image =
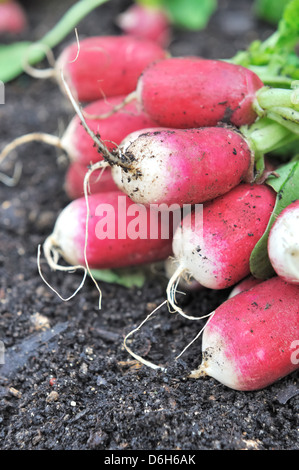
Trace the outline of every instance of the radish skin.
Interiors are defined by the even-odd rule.
[[[66,173],[65,177],[64,188],[67,195],[71,200],[79,198],[84,196],[84,179],[87,172],[87,167],[77,162],[72,162],[69,166]],[[89,194],[114,191],[119,190],[113,178],[112,177],[111,170],[109,167],[104,170],[100,170],[96,171],[91,175],[89,183]]]
[[[278,275],[287,282],[299,284],[299,200],[296,200],[284,209],[279,215],[272,227],[269,234],[268,241],[268,253],[270,261],[277,275]]]
[[[199,368],[191,373],[191,377],[196,378],[206,376],[212,377],[229,388],[242,391],[258,390],[266,387],[298,369],[298,360],[294,360],[294,345],[298,344],[299,332],[299,287],[286,282],[277,276],[261,283],[228,300],[215,310],[207,323],[202,336],[202,350],[203,356],[202,363]]]
[[[200,203],[214,198],[227,192],[249,176],[252,159],[252,153],[245,139],[235,130],[227,128],[216,127],[214,128],[186,129],[159,129],[148,132],[144,130],[143,134],[134,133],[133,137],[129,135],[119,147],[120,152],[129,163],[129,167],[121,168],[115,164],[112,169],[112,174],[116,179],[121,190],[127,194],[134,202],[144,204],[163,204],[167,206]]]
[[[150,210],[136,205],[128,197],[118,190],[112,192],[92,194],[88,199],[89,208],[88,229],[88,241],[86,249],[86,257],[90,269],[106,269],[133,266],[166,259],[172,252],[172,224],[167,225],[163,220],[155,217],[151,218]],[[44,243],[45,254],[51,266],[51,252],[56,251],[72,266],[85,266],[86,217],[87,213],[86,201],[84,197],[75,200],[65,207],[57,219],[53,232]],[[135,238],[134,224],[137,216],[141,233],[138,238],[138,230]],[[164,222],[165,224],[165,239],[161,235]],[[157,233],[157,237],[151,237],[151,233]],[[103,234],[103,239],[99,238],[99,232]],[[136,216],[135,211],[141,211]],[[131,232],[128,231],[131,223]],[[104,237],[107,230],[106,239]],[[130,234],[134,234],[133,238]]]
[[[193,128],[205,126],[214,126],[221,122],[232,124],[238,127],[245,124],[251,124],[256,120],[257,115],[252,106],[257,90],[263,87],[263,82],[252,72],[244,67],[215,60],[209,60],[196,57],[183,57],[181,58],[170,58],[156,61],[148,66],[142,73],[138,81],[136,92],[138,100],[142,105],[144,110],[161,126],[179,128]]]
[[[190,216],[186,216],[175,232],[173,242],[173,252],[179,266],[169,283],[167,290],[170,303],[176,308],[173,299],[173,286],[177,278],[184,273],[190,275],[203,286],[213,289],[222,289],[230,287],[245,277],[250,273],[249,259],[253,248],[264,232],[266,228],[275,204],[276,196],[274,190],[266,185],[250,184],[243,183],[227,193],[203,205],[202,218],[197,218],[195,210]]]
[[[129,35],[122,35],[120,36],[102,36],[90,37],[80,40],[79,51],[77,42],[73,43],[66,47],[58,59],[56,65],[56,76],[63,92],[65,91],[64,87],[61,83],[60,76],[61,71],[62,71],[76,99],[81,102],[87,102],[96,100],[105,97],[115,96],[129,93],[135,90],[138,78],[145,67],[155,60],[165,58],[167,54],[163,48],[153,41],[134,37]]]

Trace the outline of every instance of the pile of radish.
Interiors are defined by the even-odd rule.
[[[210,315],[202,334],[202,364],[190,377],[208,375],[236,390],[256,390],[267,386],[298,368],[298,352],[294,349],[299,339],[299,180],[289,199],[277,208],[281,192],[268,183],[279,176],[285,165],[292,164],[293,173],[298,170],[297,159],[272,165],[270,171],[265,163],[265,156],[278,149],[283,155],[284,146],[298,139],[299,106],[293,89],[269,88],[252,70],[228,62],[194,57],[173,57],[156,41],[125,34],[114,37],[91,37],[69,45],[58,59],[54,73],[63,92],[73,105],[76,112],[62,138],[37,133],[21,137],[4,149],[2,159],[16,146],[31,140],[39,140],[64,149],[70,160],[64,188],[72,201],[59,215],[53,231],[44,243],[44,253],[52,270],[81,267],[92,276],[92,270],[121,268],[163,261],[175,264],[166,289],[167,302],[173,311],[188,317],[176,301],[177,284],[192,279],[193,288],[218,289],[234,289],[229,298]],[[253,251],[266,232],[269,238],[263,254],[272,268],[267,275],[253,275],[251,267]],[[59,263],[60,256],[69,266]]]

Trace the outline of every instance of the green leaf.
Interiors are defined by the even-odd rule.
[[[252,251],[250,259],[250,268],[252,275],[260,279],[266,279],[275,274],[268,256],[267,246],[269,233],[279,213],[293,201],[299,198],[299,161],[297,160],[289,162],[276,170],[280,177],[271,176],[267,179],[266,183],[272,187],[277,193],[275,206],[267,227],[265,232]]]
[[[291,0],[255,0],[254,5],[254,11],[258,18],[262,19],[273,24],[277,24],[280,20],[282,16],[285,7],[289,2]]]
[[[24,61],[27,60],[32,66],[45,58],[45,52],[44,47],[38,47],[39,44],[51,49],[61,42],[77,25],[86,15],[100,5],[109,0],[80,0],[71,7],[60,20],[40,41],[35,43],[27,41],[13,43],[6,45],[0,45],[0,80],[4,83],[14,79],[24,71]]]
[[[286,6],[283,13],[283,16],[278,25],[278,29],[279,37],[276,44],[277,47],[282,47],[286,46],[289,48],[293,48],[298,41],[299,37],[299,0],[291,0]]]
[[[146,278],[145,270],[138,268],[126,268],[122,269],[117,269],[109,270],[111,269],[97,270],[91,270],[93,277],[97,280],[109,283],[113,283],[121,285],[128,288],[133,287],[141,287],[144,285]]]
[[[162,4],[168,13],[173,23],[178,26],[184,28],[191,30],[199,30],[205,28],[211,16],[217,8],[217,0],[187,0],[162,0]]]
[[[252,69],[261,79],[267,85],[282,86],[290,87],[292,80],[298,79],[299,65],[299,60],[295,48],[299,41],[299,0],[290,0],[285,7],[283,14],[278,24],[277,30],[264,41],[253,41],[246,51],[240,51],[228,61]],[[272,3],[281,3],[275,1]]]

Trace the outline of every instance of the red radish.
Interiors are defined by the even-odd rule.
[[[298,107],[294,90],[278,89],[266,87],[257,75],[252,71],[242,66],[218,60],[212,60],[195,57],[171,57],[152,62],[144,70],[139,78],[135,93],[131,93],[126,99],[137,97],[143,108],[160,126],[178,128],[193,128],[205,126],[214,126],[220,123],[228,123],[238,127],[251,124],[260,116],[267,116],[294,130],[298,121]]]
[[[288,206],[281,212],[271,228],[268,239],[268,255],[275,272],[283,279],[288,282],[299,284],[299,200],[296,200]]]
[[[86,122],[89,128],[95,133],[100,133],[102,140],[110,151],[120,144],[125,137],[129,134],[140,129],[157,127],[154,121],[145,114],[138,106],[135,100],[129,103],[123,108],[109,117],[103,120],[95,118],[98,115],[108,112],[123,101],[124,97],[124,96],[111,97],[107,100],[101,99],[91,103],[84,107],[84,113],[86,117]],[[85,165],[96,162],[103,158],[99,154],[98,148],[94,144],[92,139],[81,124],[79,117],[75,115],[69,124],[61,140],[61,145],[72,160]]]
[[[139,206],[135,204],[125,195],[120,191],[93,194],[88,199],[89,210],[88,223],[88,242],[86,246],[86,230],[87,208],[85,198],[80,198],[73,201],[62,211],[57,220],[52,234],[46,240],[44,246],[45,255],[52,267],[59,269],[58,265],[52,263],[53,253],[58,253],[69,263],[73,266],[85,266],[87,259],[89,268],[94,269],[117,268],[138,265],[165,259],[171,254],[173,228],[171,221],[157,217],[157,211],[153,212],[144,206]]]
[[[214,126],[221,122],[229,123],[238,126],[253,123],[258,116],[252,106],[257,90],[263,87],[263,83],[256,74],[244,67],[216,60],[210,60],[197,57],[173,57],[154,62],[144,69],[138,81],[136,92],[137,97],[143,108],[159,125],[167,127],[184,128],[192,128],[204,126]]]
[[[295,358],[299,335],[299,287],[285,282],[279,277],[274,277],[259,284],[226,301],[213,312],[205,327],[202,338],[202,348],[203,356],[202,363],[199,368],[191,373],[191,377],[211,376],[224,385],[236,390],[246,391],[262,389],[298,369],[298,362]]]
[[[160,8],[156,7],[147,6],[139,4],[133,4],[125,11],[119,15],[116,20],[117,24],[124,33],[133,35],[139,37],[149,39],[158,42],[162,47],[167,47],[170,41],[171,34],[170,21],[165,11]]]
[[[70,164],[65,176],[65,181],[64,188],[66,193],[70,199],[76,199],[84,196],[84,179],[87,172],[87,168],[83,165],[77,162],[74,162]],[[114,191],[118,189],[112,177],[110,168],[106,168],[104,171],[100,170],[96,171],[91,175],[89,183],[90,194],[101,192],[105,192]]]
[[[241,280],[238,284],[236,284],[230,293],[228,298],[230,298],[246,290],[248,290],[254,286],[264,281],[260,280],[262,279],[258,279],[251,275],[250,275],[245,278],[246,279]]]
[[[174,234],[173,243],[173,252],[179,266],[169,282],[167,289],[167,296],[170,303],[177,311],[181,311],[174,301],[175,287],[176,280],[184,273],[189,274],[203,286],[213,289],[223,289],[231,286],[250,274],[250,266],[249,262],[251,253],[255,245],[263,234],[266,228],[275,204],[276,194],[273,189],[266,185],[244,183],[239,185],[227,193],[203,205],[202,215],[195,210],[189,215],[185,216]]]
[[[25,12],[18,1],[9,0],[4,2],[0,2],[0,33],[8,33],[17,34],[23,32],[27,26],[27,18]]]
[[[93,101],[100,98],[131,93],[136,87],[138,78],[146,66],[153,61],[166,57],[166,53],[164,49],[155,42],[144,39],[137,38],[129,35],[122,35],[120,36],[104,36],[90,37],[80,40],[79,51],[77,42],[67,46],[58,59],[55,67],[57,79],[60,83],[60,75],[62,71],[73,93],[80,102]]]
[[[130,166],[121,168],[121,164],[113,166],[112,173],[116,179],[121,190],[127,193],[134,202],[146,204],[163,204],[169,206],[173,204],[190,204],[203,202],[214,198],[228,191],[248,177],[251,165],[251,150],[243,137],[235,130],[227,128],[217,127],[213,128],[189,129],[159,129],[148,132],[144,131],[134,140],[138,133],[127,137],[118,149]]]

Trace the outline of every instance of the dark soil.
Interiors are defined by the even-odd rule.
[[[176,451],[257,449],[262,450],[298,450],[298,382],[295,373],[262,390],[254,392],[240,392],[229,389],[210,378],[197,380],[187,378],[189,372],[201,363],[200,339],[194,343],[177,362],[175,358],[196,334],[203,324],[169,314],[165,307],[134,336],[133,349],[147,359],[168,367],[166,373],[139,365],[123,347],[123,337],[141,322],[151,310],[165,300],[166,280],[161,276],[151,276],[143,287],[127,289],[113,284],[101,283],[103,295],[102,310],[98,310],[98,293],[92,282],[87,282],[77,296],[68,302],[61,301],[42,281],[37,269],[37,248],[51,231],[58,213],[69,202],[62,187],[68,159],[43,144],[36,143],[24,146],[17,151],[17,158],[23,162],[23,175],[17,187],[0,186],[0,277],[0,339],[5,345],[5,363],[0,369],[0,446],[2,450],[60,449],[67,450],[103,449],[107,451],[126,450]],[[73,114],[73,110],[54,82],[34,79],[24,74],[6,86],[6,103],[0,107],[1,125],[1,148],[16,136],[35,131],[61,134]],[[195,54],[215,58],[228,58],[255,39],[267,37],[272,30],[270,26],[256,20],[251,11],[252,1],[222,0],[206,31],[198,32],[175,31],[170,50],[173,55]],[[73,1],[24,1],[29,17],[30,29],[23,38],[38,39],[52,27]],[[114,21],[115,16],[130,3],[125,1],[111,0],[81,22],[78,30],[81,37],[93,34],[118,34]],[[197,315],[210,312],[226,298],[228,293],[203,290],[180,298],[187,313]],[[42,267],[47,280],[64,296],[70,295],[81,280],[81,274],[52,273],[43,260]],[[62,44],[54,51],[56,56],[62,48]],[[2,168],[8,171],[13,163]],[[74,39],[71,34],[64,43]]]

